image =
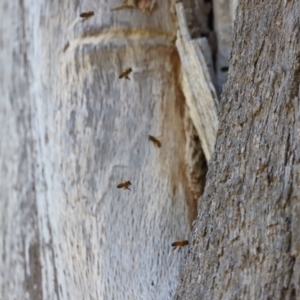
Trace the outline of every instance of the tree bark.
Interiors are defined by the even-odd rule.
[[[187,111],[180,83],[180,60],[175,46],[176,32],[175,10],[172,1],[163,1],[154,5],[156,1],[139,1],[130,9],[109,10],[122,4],[118,1],[98,1],[96,5],[80,5],[78,1],[49,2],[28,0],[15,3],[3,0],[0,7],[3,14],[1,26],[0,62],[3,69],[0,75],[3,100],[0,104],[1,134],[0,160],[1,170],[0,190],[1,196],[0,286],[2,299],[170,299],[174,293],[178,278],[178,271],[184,252],[172,252],[171,243],[178,239],[186,239],[196,214],[197,199],[203,190],[206,162],[198,138]],[[132,181],[131,191],[117,189],[117,185],[124,180]],[[162,148],[157,148],[147,140],[149,134],[156,136],[162,143]],[[129,67],[133,69],[129,80],[118,78],[121,71]],[[79,13],[94,10],[95,15],[85,20],[79,19]]]
[[[220,123],[215,150],[208,167],[207,183],[198,208],[199,214],[192,233],[191,246],[184,265],[175,299],[299,299],[300,295],[299,277],[300,273],[299,238],[300,223],[299,196],[299,133],[300,33],[300,1],[274,1],[240,1],[237,10],[230,63],[229,77],[223,92],[219,109],[219,119]]]

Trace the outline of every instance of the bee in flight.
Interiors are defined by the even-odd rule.
[[[179,248],[178,252],[179,251],[180,251],[182,247],[187,246],[189,244],[188,240],[179,240],[181,241],[177,241],[173,243],[172,243],[171,247],[172,245],[174,251],[178,246]]]
[[[229,68],[230,67],[225,67],[227,66],[223,67],[220,69],[222,73],[223,72],[228,72]]]
[[[83,20],[83,21],[93,16],[94,16],[94,12],[92,11],[87,11],[89,12],[84,12],[80,14],[80,16]]]
[[[130,181],[125,181],[121,183],[117,186],[117,188],[121,188],[130,190],[129,185],[130,187],[131,183]]]
[[[129,80],[131,79],[127,76],[132,72],[132,68],[129,68],[125,70],[119,75],[119,79],[123,78],[124,77]]]
[[[153,142],[156,147],[160,148],[161,146],[161,142],[156,138],[150,135],[149,135],[148,139],[152,142]]]

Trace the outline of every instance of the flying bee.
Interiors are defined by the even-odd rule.
[[[91,17],[94,16],[94,12],[92,11],[87,11],[89,12],[84,12],[80,14],[80,17],[84,20],[82,21],[86,20]]]
[[[181,241],[177,241],[173,243],[172,243],[171,247],[172,245],[174,251],[178,246],[179,248],[178,252],[179,251],[180,251],[182,247],[187,246],[189,244],[188,240],[179,240]]]
[[[148,139],[152,142],[153,142],[156,147],[160,148],[161,146],[161,142],[156,138],[150,135],[149,134]]]
[[[228,72],[229,68],[230,67],[225,66],[220,69],[222,73],[223,72]]]
[[[121,188],[130,190],[129,185],[130,187],[131,183],[130,181],[125,181],[121,183],[117,186],[117,188]]]
[[[129,80],[131,79],[127,76],[132,72],[132,68],[128,68],[122,72],[119,76],[119,80],[120,79],[124,77]]]

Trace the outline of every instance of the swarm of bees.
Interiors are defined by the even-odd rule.
[[[111,11],[124,9],[133,8],[137,8],[136,2],[132,2],[132,3],[128,0],[124,0],[122,5],[113,9],[111,9]],[[180,240],[172,243],[173,251],[177,248],[179,249],[178,252],[184,247],[188,245],[190,245],[189,244],[188,240]],[[130,80],[129,75],[133,71],[131,67],[125,69],[119,74],[119,79],[123,79],[124,78],[128,80]],[[130,181],[128,180],[129,181],[124,181],[117,185],[117,188],[120,189],[127,190],[131,191],[130,186],[132,185]],[[161,148],[162,144],[160,140],[155,137],[151,135],[149,135],[147,139],[153,143],[155,147],[160,148]],[[80,13],[80,18],[84,21],[94,16],[95,15],[94,11],[88,11],[86,12]]]

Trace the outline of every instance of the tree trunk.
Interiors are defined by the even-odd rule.
[[[7,1],[1,3],[2,16],[0,53],[2,97],[0,104],[1,134],[0,154],[1,176],[0,186],[1,200],[0,284],[2,299],[170,299],[176,287],[183,252],[172,252],[171,243],[178,239],[186,239],[196,214],[197,200],[203,189],[206,163],[197,135],[187,111],[180,83],[180,60],[175,46],[176,22],[174,3],[168,0],[157,3],[152,13],[154,1],[135,1],[133,8],[110,10],[121,5],[120,1],[98,1],[97,5],[80,5],[78,1],[59,2],[29,1],[14,3]],[[117,189],[117,185],[124,180],[131,180],[131,191]],[[118,78],[121,71],[129,67],[133,69],[129,80]],[[150,133],[162,142],[161,148],[157,148],[147,139]],[[79,13],[94,10],[95,15],[85,20],[79,19]]]
[[[211,4],[207,1],[183,0],[187,21],[178,24],[173,1],[140,0],[108,3],[104,1],[82,6],[76,1],[49,3],[27,0],[15,4],[4,0],[0,5],[2,12],[0,54],[0,82],[3,99],[0,103],[1,136],[0,149],[0,207],[2,214],[0,250],[0,283],[2,299],[170,299],[174,293],[184,252],[173,252],[169,244],[178,239],[187,239],[191,223],[197,214],[197,201],[203,190],[207,161],[211,157],[218,123],[215,111],[217,104],[213,82],[219,94],[227,76],[226,69],[235,1],[214,1],[216,40],[212,31]],[[299,228],[299,169],[298,142],[300,54],[299,49],[299,5],[298,1],[243,1],[238,9],[231,62],[230,77],[219,106],[220,126],[216,149],[210,163],[206,191],[201,200],[189,251],[175,297],[182,299],[295,299],[299,293],[299,248],[297,240]],[[131,180],[131,191],[116,189],[122,180]],[[149,134],[156,136],[163,143],[160,149],[147,140]],[[129,67],[133,69],[129,80],[118,78],[121,71]],[[79,14],[93,9],[95,15],[85,20],[80,19]]]
[[[180,278],[180,282],[176,294],[177,299],[300,299],[300,248],[299,244],[300,222],[299,190],[300,178],[299,157],[300,85],[300,1],[274,0],[272,1],[240,1],[237,10],[230,64],[229,78],[222,95],[219,111],[219,126],[215,151],[210,161],[204,195],[200,198],[199,213],[192,232],[191,245]]]

